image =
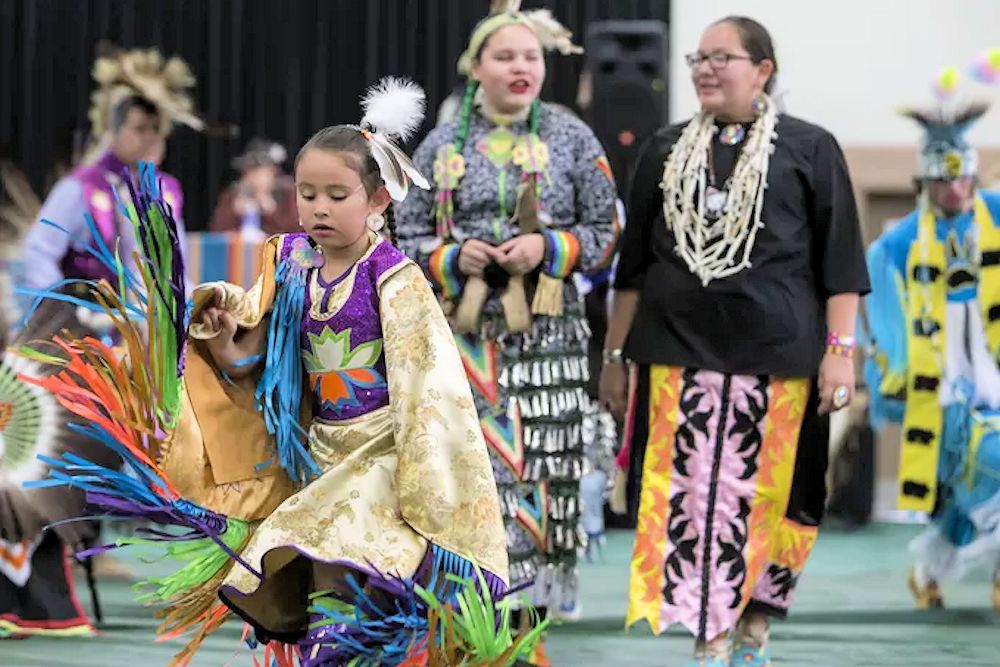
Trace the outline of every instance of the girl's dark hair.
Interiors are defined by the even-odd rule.
[[[774,69],[764,87],[764,92],[769,94],[773,92],[775,77],[778,71],[778,64],[772,39],[770,34],[764,26],[755,20],[744,16],[732,15],[716,21],[714,25],[725,23],[731,24],[739,34],[742,46],[748,53],[753,63],[757,64],[766,59],[774,62]]]
[[[356,126],[348,125],[337,125],[324,128],[312,136],[302,147],[295,158],[294,166],[296,169],[303,156],[308,150],[315,149],[339,153],[350,157],[344,162],[358,173],[369,198],[384,184],[378,165],[371,153],[369,140],[363,136]],[[386,227],[390,240],[395,238],[394,204],[391,202],[383,214],[386,221]]]

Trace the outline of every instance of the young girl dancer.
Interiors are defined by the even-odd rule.
[[[217,627],[231,610],[252,626],[258,638],[299,645],[303,665],[420,665],[462,656],[504,666],[529,649],[532,637],[512,645],[505,615],[495,624],[493,601],[506,593],[508,573],[503,523],[494,480],[470,391],[449,327],[420,269],[378,233],[391,217],[391,201],[405,197],[409,184],[428,185],[394,143],[420,124],[424,93],[413,85],[389,79],[367,94],[362,123],[325,128],[308,141],[296,158],[295,177],[302,233],[274,236],[265,245],[262,276],[250,292],[222,282],[196,288],[188,328],[177,304],[183,285],[168,211],[158,199],[150,177],[136,197],[136,228],[144,230],[141,269],[149,344],[144,344],[108,285],[100,286],[135,359],[149,364],[94,363],[108,357],[95,341],[66,345],[72,371],[47,384],[97,435],[121,451],[143,484],[92,465],[81,478],[69,464],[58,479],[84,487],[92,504],[117,515],[142,516],[191,529],[194,545],[172,546],[174,554],[191,562],[173,577],[156,581],[155,598],[167,603],[165,630],[175,633],[199,624],[204,628],[178,660],[186,662],[201,636]],[[490,642],[459,646],[434,627],[455,617],[460,606],[466,618],[452,626],[459,634],[484,631]],[[459,595],[482,611],[477,624],[456,601]],[[91,398],[104,392],[115,395],[102,410]],[[177,359],[177,383],[160,359]],[[93,386],[109,365],[115,367],[99,390]],[[89,381],[88,396],[77,390]],[[291,662],[291,649],[279,650]]]

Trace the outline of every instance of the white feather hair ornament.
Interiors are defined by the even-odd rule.
[[[370,88],[361,102],[364,114],[359,128],[370,143],[372,155],[379,167],[380,174],[391,197],[397,202],[405,199],[410,182],[423,189],[429,189],[429,182],[416,168],[409,157],[395,144],[394,140],[406,141],[419,128],[424,116],[425,93],[417,84],[401,78],[387,77]]]
[[[420,125],[424,117],[425,101],[425,93],[417,84],[401,78],[393,77],[386,77],[368,89],[361,103],[364,113],[361,122],[361,126],[383,135],[393,137],[405,142]]]

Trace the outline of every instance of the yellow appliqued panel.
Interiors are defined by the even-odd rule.
[[[741,599],[749,602],[755,584],[767,564],[774,560],[774,552],[778,542],[775,528],[784,522],[793,478],[800,431],[810,391],[810,381],[806,379],[774,380],[770,386],[770,404],[761,449],[757,459],[759,465],[755,495],[748,523],[747,576],[743,585]]]
[[[649,433],[643,468],[642,484],[634,549],[631,564],[630,588],[626,627],[645,619],[654,632],[659,632],[663,589],[665,582],[665,558],[669,517],[669,495],[670,477],[673,464],[683,370],[679,368],[653,365],[650,369],[650,390]]]
[[[771,561],[777,566],[787,568],[797,575],[802,572],[818,535],[818,528],[814,526],[805,526],[783,517],[777,525],[771,557]]]
[[[933,214],[927,210],[919,220],[918,237],[910,251],[907,262],[909,305],[907,314],[908,346],[907,400],[903,426],[898,505],[900,509],[930,512],[933,508],[937,486],[937,470],[943,420],[943,413],[938,399],[943,371],[943,356],[945,348],[945,315],[947,295],[946,272],[947,267],[945,246],[936,238],[936,224]]]
[[[974,222],[976,227],[980,253],[979,281],[978,288],[980,305],[989,348],[995,359],[1000,359],[1000,230],[983,199],[977,195],[974,205]]]

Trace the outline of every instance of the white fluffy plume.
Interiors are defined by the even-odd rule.
[[[361,103],[365,113],[360,124],[371,128],[380,134],[393,137],[405,142],[421,124],[424,116],[425,102],[425,93],[417,84],[401,78],[387,77],[368,89]]]

